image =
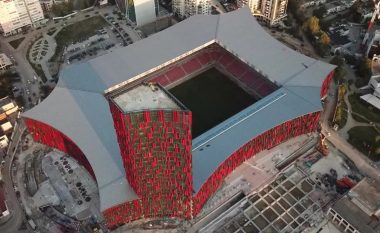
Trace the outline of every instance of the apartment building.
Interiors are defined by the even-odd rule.
[[[5,53],[0,53],[0,71],[2,70],[6,70],[12,66],[13,64],[9,58]]]
[[[9,36],[21,32],[23,27],[30,26],[36,26],[40,21],[44,19],[43,12],[39,0],[0,0],[0,32],[5,36]]]
[[[250,9],[253,15],[257,16],[256,17],[272,26],[276,25],[287,16],[286,11],[288,3],[288,0],[237,0],[237,4],[239,8],[246,6],[248,6]]]
[[[246,6],[248,6],[254,16],[272,26],[276,25],[287,16],[286,12],[288,0],[237,0],[237,4],[239,8]],[[186,18],[193,15],[200,14],[211,14],[212,8],[211,0],[173,0],[172,5],[174,15],[175,14],[180,18]]]
[[[206,15],[211,14],[211,5],[210,0],[173,0],[172,4],[173,12],[174,13],[181,18],[186,18],[193,15],[202,14]]]

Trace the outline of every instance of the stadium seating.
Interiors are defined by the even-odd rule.
[[[233,75],[234,76],[238,78],[247,72],[247,66],[238,61],[235,61],[226,67],[227,71]]]
[[[235,60],[230,54],[224,53],[222,57],[218,60],[220,62],[218,63],[225,67],[227,67],[235,61]]]
[[[185,77],[185,72],[183,71],[182,66],[175,66],[166,73],[166,77],[168,78],[170,82],[174,82],[184,77]]]
[[[150,80],[153,82],[156,82],[163,86],[165,86],[171,82],[167,79],[167,78],[165,74],[158,76]]]
[[[205,52],[203,53],[198,56],[197,57],[198,61],[203,65],[206,65],[213,61],[212,57],[211,56],[208,52]]]
[[[197,58],[195,58],[191,59],[191,60],[187,62],[182,65],[183,68],[187,74],[191,74],[197,70],[198,70],[203,66],[198,62]]]

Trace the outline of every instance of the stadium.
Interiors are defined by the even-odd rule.
[[[209,197],[218,189],[224,178],[243,162],[259,152],[273,147],[291,138],[318,130],[321,110],[321,98],[326,94],[328,85],[333,75],[333,66],[297,53],[277,41],[264,31],[247,9],[241,9],[230,13],[219,15],[197,15],[136,43],[83,63],[71,65],[62,70],[58,84],[50,96],[37,106],[23,114],[23,118],[35,141],[69,154],[81,163],[92,175],[98,184],[101,210],[109,228],[135,220],[168,217],[191,219],[198,214]]]

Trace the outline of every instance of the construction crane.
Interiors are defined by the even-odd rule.
[[[362,44],[363,48],[366,44],[369,36],[369,34],[374,24],[374,22],[376,18],[380,18],[380,1],[377,2],[374,0],[374,5],[375,9],[372,15],[372,17],[369,23],[367,31],[363,39]]]

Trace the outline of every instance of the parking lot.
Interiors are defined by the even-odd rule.
[[[134,43],[134,42],[142,38],[134,32],[132,33],[134,29],[132,24],[123,20],[116,19],[113,15],[108,13],[105,13],[102,15],[109,25],[102,28],[96,31],[96,34],[88,38],[83,38],[83,39],[68,46],[67,47],[65,53],[65,63],[68,64],[83,62],[93,58],[113,51],[113,49],[127,46]]]

